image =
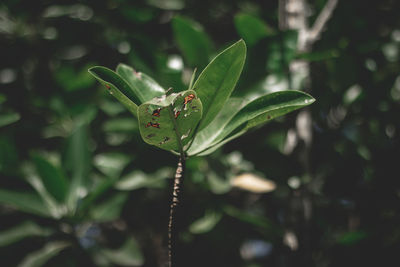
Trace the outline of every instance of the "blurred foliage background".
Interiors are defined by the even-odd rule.
[[[161,266],[165,259],[166,238],[172,178],[177,159],[173,155],[145,144],[141,139],[135,119],[87,73],[88,66],[99,65],[115,68],[121,61],[151,76],[166,88],[171,87],[178,91],[186,89],[194,68],[202,69],[216,53],[242,37],[248,44],[248,54],[245,69],[235,91],[235,95],[250,98],[270,92],[295,88],[288,64],[294,60],[303,59],[310,63],[310,83],[304,89],[318,99],[309,109],[312,116],[312,140],[306,145],[295,131],[300,118],[298,112],[270,123],[228,144],[210,156],[189,159],[183,194],[183,208],[179,223],[178,266],[227,266],[231,267],[292,266],[400,266],[400,181],[397,167],[399,163],[400,89],[400,3],[394,0],[372,1],[340,1],[320,38],[309,53],[296,52],[297,32],[279,30],[278,1],[233,0],[227,1],[162,0],[52,1],[4,0],[0,5],[0,248],[1,266]],[[308,12],[310,23],[314,21],[326,1],[310,0]]]

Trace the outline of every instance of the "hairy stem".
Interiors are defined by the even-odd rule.
[[[168,228],[168,267],[172,267],[172,263],[175,262],[175,253],[174,249],[177,238],[176,239],[177,234],[176,231],[175,222],[176,214],[179,202],[179,196],[184,177],[185,161],[185,157],[180,157],[175,174],[174,181],[172,199],[170,208],[170,212]]]

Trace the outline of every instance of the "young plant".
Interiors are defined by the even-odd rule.
[[[178,164],[175,175],[169,222],[169,266],[172,265],[172,248],[174,235],[174,217],[179,200],[179,195],[184,176],[185,162],[191,156],[203,156],[211,153],[226,143],[242,135],[250,129],[265,123],[277,117],[311,104],[316,100],[304,92],[290,90],[277,92],[262,96],[250,102],[243,99],[230,97],[242,71],[246,56],[246,46],[244,41],[240,40],[220,53],[208,64],[195,81],[193,76],[188,89],[173,94],[172,89],[166,90],[150,77],[143,73],[137,72],[129,66],[122,64],[118,65],[116,72],[104,67],[96,66],[89,69],[91,74],[138,119],[141,136],[145,142],[171,152],[179,157]]]

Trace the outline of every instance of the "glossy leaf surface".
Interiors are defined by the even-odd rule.
[[[240,76],[245,61],[246,53],[246,45],[242,39],[226,49],[211,61],[199,76],[193,87],[201,100],[203,105],[203,118],[198,129],[200,130],[207,126],[217,115],[231,94]]]
[[[89,69],[89,73],[93,75],[100,83],[104,85],[115,98],[120,102],[137,118],[137,107],[140,103],[139,99],[132,90],[128,83],[119,75],[113,71],[107,68],[99,66],[96,66]]]
[[[129,85],[134,93],[141,102],[136,105],[149,101],[155,97],[160,97],[165,94],[165,90],[154,80],[146,74],[140,72],[136,72],[133,68],[127,65],[123,64],[118,64],[116,71]]]
[[[227,139],[231,140],[241,135],[251,128],[257,126],[275,118],[286,114],[295,110],[309,105],[316,100],[309,95],[299,91],[280,91],[260,97],[252,101],[242,108],[236,114],[223,128],[216,138],[215,136],[212,142],[208,141],[209,147],[210,148],[221,142],[225,143]],[[215,150],[209,150],[210,153]],[[192,151],[193,154],[196,151]],[[205,155],[203,152],[201,155]]]

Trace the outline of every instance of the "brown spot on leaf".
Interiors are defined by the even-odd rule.
[[[185,95],[184,101],[184,105],[185,105],[191,102],[195,97],[195,96],[194,94],[190,94],[186,96]]]
[[[161,108],[159,108],[155,109],[152,113],[152,116],[160,117]]]
[[[158,123],[148,122],[145,127],[146,128],[151,127],[160,128],[160,124]]]

